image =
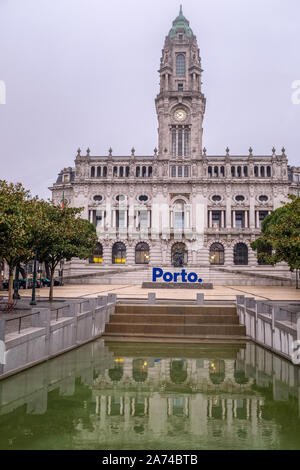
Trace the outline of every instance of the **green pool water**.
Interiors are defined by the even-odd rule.
[[[121,343],[106,343],[101,339],[0,382],[0,449],[242,449],[300,449],[300,368],[251,343],[236,345],[176,345]]]

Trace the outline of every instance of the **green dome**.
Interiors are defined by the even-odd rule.
[[[179,31],[180,30],[184,30],[184,33],[188,36],[193,36],[193,32],[189,26],[189,22],[184,16],[182,10],[182,5],[180,5],[180,10],[179,14],[175,20],[173,21],[173,25],[169,33],[169,37],[174,37]]]

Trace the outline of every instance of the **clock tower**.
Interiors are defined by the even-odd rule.
[[[202,126],[206,101],[201,89],[201,60],[197,40],[189,25],[189,21],[184,17],[180,5],[180,11],[169,33],[166,37],[160,64],[160,91],[155,101],[158,118],[158,147],[160,159],[194,159],[201,158],[202,152],[202,136],[203,130]]]

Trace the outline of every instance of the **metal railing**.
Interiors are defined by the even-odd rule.
[[[18,316],[20,317],[11,318],[4,320],[7,322],[18,321],[18,334],[20,334],[22,327],[22,319],[35,315],[39,315],[40,314],[39,310],[38,312],[33,312],[29,314]]]
[[[59,316],[59,311],[64,309],[64,308],[68,306],[69,305],[65,305],[65,306],[58,307],[57,309],[53,309],[52,308],[51,313],[54,312],[56,312],[55,316],[55,320],[57,323]]]

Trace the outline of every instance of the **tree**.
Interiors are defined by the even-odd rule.
[[[54,273],[58,263],[64,259],[68,261],[75,257],[82,259],[88,258],[91,254],[97,242],[96,230],[93,224],[86,220],[78,217],[82,210],[81,208],[71,208],[66,206],[60,207],[51,202],[39,201],[36,206],[37,221],[32,229],[32,245],[40,262],[44,262],[48,265],[50,273],[50,285],[49,300],[53,301],[53,291]]]
[[[258,239],[251,243],[251,248],[258,252],[258,258],[265,261],[269,264],[274,265],[283,261],[287,263],[290,268],[291,272],[300,270],[300,198],[293,195],[289,195],[289,202],[274,211],[265,218],[262,224],[262,234]]]
[[[0,259],[4,259],[7,263],[9,268],[9,279],[8,302],[10,307],[13,302],[13,276],[15,267],[22,263],[27,263],[33,256],[33,251],[30,243],[31,237],[31,228],[34,224],[35,215],[34,207],[36,203],[36,198],[32,199],[29,192],[19,183],[15,184],[0,180]]]

